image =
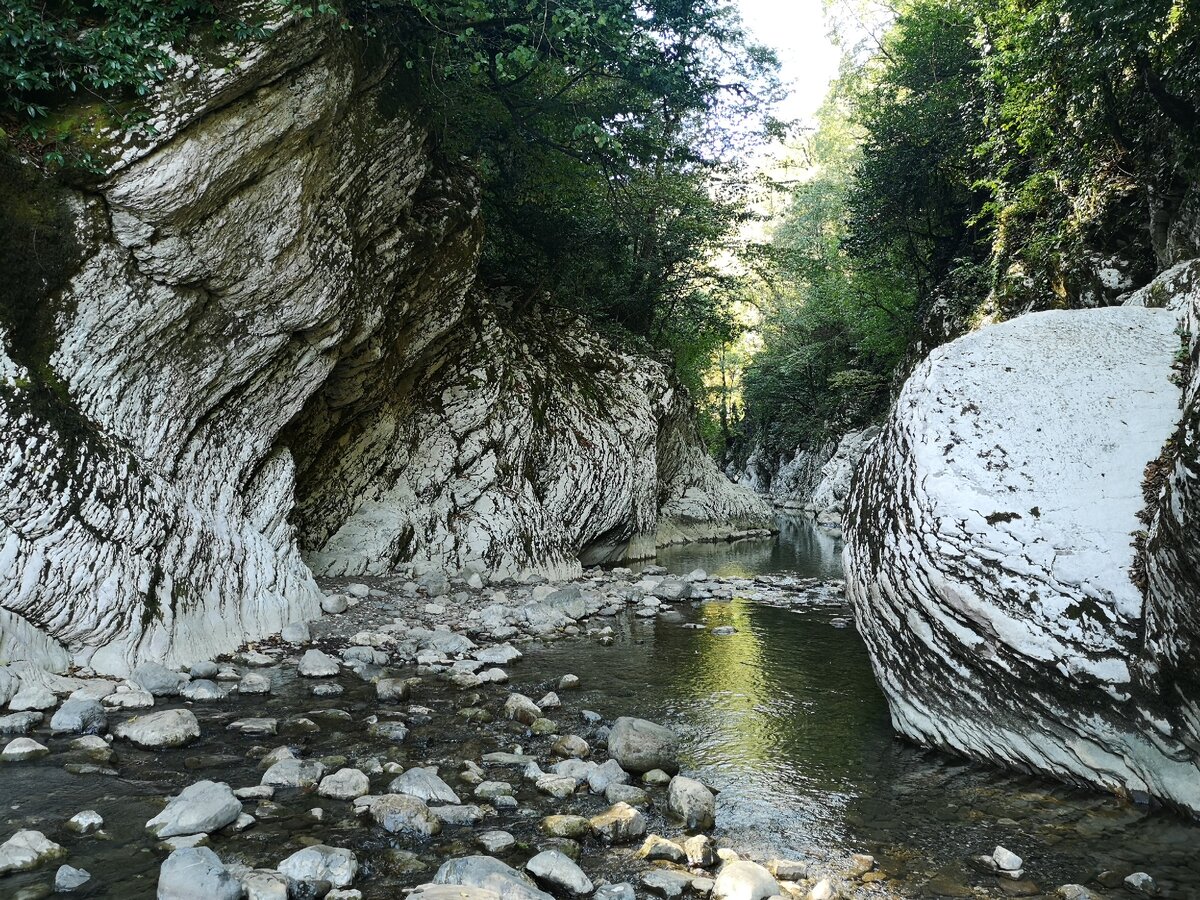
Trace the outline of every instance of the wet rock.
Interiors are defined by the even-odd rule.
[[[239,694],[253,695],[271,694],[272,682],[268,675],[256,672],[248,672],[239,679],[237,689]]]
[[[512,693],[507,699],[504,705],[504,713],[507,718],[531,726],[541,715],[541,710],[530,698],[518,693]]]
[[[457,885],[482,889],[493,892],[502,900],[551,900],[550,895],[538,889],[530,878],[492,857],[476,855],[448,861],[439,868],[434,878],[434,884]]]
[[[41,757],[49,754],[49,748],[30,738],[24,737],[18,737],[9,742],[0,753],[0,760],[7,762],[20,762]]]
[[[154,697],[150,692],[134,687],[120,688],[103,699],[104,705],[111,709],[142,709],[151,708],[154,704]]]
[[[716,865],[718,859],[711,841],[706,835],[695,835],[686,839],[683,844],[683,848],[686,854],[688,865],[703,868],[709,868]],[[796,879],[771,869],[769,864],[768,868],[776,877],[791,880]],[[776,859],[773,864],[788,865]],[[798,876],[802,878],[806,876],[806,872]]]
[[[326,881],[335,887],[342,888],[351,884],[358,871],[358,862],[356,856],[351,850],[319,844],[298,851],[280,862],[277,868],[283,874],[297,881]]]
[[[624,770],[635,773],[643,773],[657,769],[672,773],[678,772],[678,738],[675,733],[664,727],[642,719],[623,717],[616,720],[608,736],[608,752]]]
[[[450,805],[430,807],[430,811],[443,825],[454,826],[471,826],[479,823],[483,818],[483,812],[479,806],[467,804],[468,805]]]
[[[622,784],[609,784],[604,793],[606,801],[611,804],[624,803],[637,807],[644,806],[649,803],[649,795],[642,789],[634,785]]]
[[[246,900],[289,900],[288,889],[290,880],[282,873],[267,869],[254,869],[241,876],[241,882],[246,892]]]
[[[311,693],[315,696],[319,697],[336,696],[340,695],[344,692],[344,688],[340,684],[334,683],[322,683],[314,685],[311,689]]]
[[[665,578],[653,588],[651,593],[655,597],[669,601],[677,601],[690,598],[693,592],[692,585],[682,579],[674,578]]]
[[[600,886],[596,891],[594,895],[594,900],[635,900],[636,896],[633,885],[625,882],[614,884],[605,884]]]
[[[90,873],[83,869],[73,867],[69,865],[63,865],[56,871],[54,883],[54,891],[61,893],[70,893],[81,887],[91,879]]]
[[[353,768],[342,768],[336,772],[326,776],[320,781],[317,792],[322,796],[342,800],[352,800],[367,794],[370,789],[369,777],[360,770]]]
[[[376,797],[370,805],[370,814],[376,823],[391,833],[413,836],[419,838],[427,838],[440,833],[442,826],[441,820],[431,812],[425,803],[415,797],[402,794],[389,794]]]
[[[644,816],[636,809],[625,803],[616,803],[603,813],[591,818],[590,823],[593,833],[603,842],[609,845],[627,843],[640,839],[646,834],[646,822]]]
[[[669,784],[672,776],[661,769],[652,769],[644,774],[642,778],[643,783],[650,786],[661,786]]]
[[[181,686],[179,694],[185,699],[195,702],[213,702],[225,699],[225,691],[215,682],[205,679],[194,679]]]
[[[316,649],[309,649],[302,656],[298,666],[298,671],[301,676],[308,677],[329,677],[337,675],[340,670],[340,665],[337,659]]]
[[[160,838],[202,833],[210,833],[233,823],[242,812],[241,802],[227,784],[205,780],[190,785],[169,801],[166,807],[156,816],[146,823],[146,829]]]
[[[629,774],[622,769],[616,760],[610,759],[590,770],[587,775],[588,788],[594,793],[603,794],[610,784],[626,784],[629,779]]]
[[[783,892],[778,883],[768,870],[759,864],[744,859],[724,864],[715,880],[712,895],[716,900],[765,900]]]
[[[476,839],[483,850],[490,854],[502,853],[516,846],[516,839],[508,832],[500,830],[490,830],[479,834]]]
[[[538,701],[537,705],[543,710],[559,709],[563,706],[558,694],[552,691],[547,693]]]
[[[226,726],[227,730],[242,734],[261,736],[272,736],[277,734],[278,728],[277,720],[273,718],[255,718],[238,719]]]
[[[424,884],[417,887],[408,895],[408,900],[500,900],[500,895],[494,891],[475,887],[455,885]]]
[[[778,879],[789,881],[799,881],[808,877],[808,862],[774,859],[767,863],[767,870]]]
[[[103,817],[97,812],[93,810],[84,810],[71,817],[66,823],[65,828],[79,834],[89,834],[97,831],[104,826]]]
[[[193,679],[212,679],[216,677],[220,669],[215,662],[209,661],[200,661],[192,665],[189,669],[189,673]]]
[[[66,855],[66,849],[49,840],[40,832],[32,830],[23,830],[16,833],[0,846],[0,875],[16,871],[25,871]]]
[[[696,780],[676,775],[669,783],[667,800],[668,809],[671,815],[683,821],[688,831],[707,830],[715,825],[715,797],[703,784]]]
[[[810,890],[806,896],[806,900],[833,900],[839,894],[829,879],[820,879]]]
[[[113,732],[116,737],[124,739],[143,749],[171,748],[184,746],[200,736],[200,729],[196,717],[190,710],[174,709],[140,715],[118,724]]]
[[[1133,892],[1148,896],[1152,896],[1158,894],[1158,887],[1153,877],[1144,872],[1134,872],[1123,879],[1124,885]]]
[[[157,891],[157,900],[241,900],[243,893],[242,884],[224,865],[213,851],[206,847],[177,848],[168,856],[160,869]]]
[[[505,643],[476,650],[471,654],[474,659],[482,663],[492,665],[507,665],[522,658],[523,654],[509,643]]]
[[[283,759],[268,767],[261,780],[261,784],[276,787],[311,789],[316,787],[325,774],[326,768],[324,764],[316,760]]]
[[[189,679],[185,675],[167,668],[159,663],[147,662],[134,669],[130,677],[131,681],[155,697],[178,696],[181,686]]]
[[[587,836],[590,832],[591,828],[589,820],[585,817],[576,815],[551,815],[544,818],[540,825],[541,831],[550,837],[579,840]]]
[[[474,789],[474,796],[481,799],[494,799],[501,796],[509,796],[513,794],[513,786],[507,782],[493,781],[488,780],[481,783]]]
[[[0,735],[27,734],[44,720],[44,714],[36,711],[23,711],[0,716]]]
[[[398,702],[408,700],[411,694],[411,689],[407,679],[385,678],[376,682],[376,695],[379,700],[385,702]]]
[[[1094,894],[1082,885],[1072,884],[1061,885],[1055,892],[1062,900],[1098,900]]]
[[[92,699],[68,699],[55,713],[51,720],[50,725],[52,734],[79,734],[94,735],[103,733],[107,727],[107,713],[99,701]]]
[[[734,626],[728,625],[713,627],[709,632],[715,636],[730,636],[738,632]]]
[[[687,855],[682,847],[677,844],[658,835],[652,834],[647,838],[638,852],[639,856],[650,861],[661,860],[676,863],[682,863],[687,859]]]
[[[554,742],[551,748],[552,755],[582,759],[590,755],[590,748],[586,741],[576,735],[564,735]]]
[[[594,888],[590,880],[578,865],[558,850],[546,850],[537,854],[526,863],[525,868],[537,881],[553,889],[563,890],[576,895],[590,894]]]
[[[558,690],[573,690],[580,688],[580,679],[575,674],[567,674],[561,677],[557,685]]]
[[[339,615],[346,612],[348,608],[348,602],[346,596],[336,594],[322,598],[320,605],[323,612],[330,615]]]
[[[665,869],[655,869],[642,874],[641,882],[646,891],[655,896],[673,900],[681,896],[691,888],[692,877],[686,873],[673,871]]]
[[[395,744],[403,743],[407,737],[408,733],[407,726],[400,722],[383,721],[370,724],[367,730],[369,736]]]
[[[535,784],[538,791],[559,799],[564,799],[574,794],[578,784],[576,779],[567,775],[546,774],[536,779]]]
[[[849,870],[849,874],[853,877],[861,877],[874,869],[876,864],[874,857],[866,854],[855,853],[851,855]],[[1017,861],[1017,868],[1020,868],[1020,860],[1018,856]]]
[[[461,800],[445,781],[440,778],[435,767],[413,767],[393,780],[389,786],[389,791],[396,794],[406,794],[427,803],[433,802],[454,805],[460,804]]]

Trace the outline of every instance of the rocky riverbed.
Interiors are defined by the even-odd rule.
[[[840,583],[799,577],[711,578],[701,571],[673,577],[654,568],[592,572],[572,583],[485,583],[481,576],[451,580],[442,575],[326,583],[325,614],[315,622],[290,624],[281,636],[182,673],[146,665],[125,683],[85,676],[36,676],[23,683],[2,720],[6,760],[0,771],[8,803],[0,853],[3,896],[34,898],[69,889],[87,897],[391,897],[413,887],[424,900],[526,900],[593,895],[602,900],[712,896],[733,899],[914,896],[1053,896],[1058,885],[1044,887],[1004,848],[973,854],[984,885],[907,878],[914,862],[872,858],[861,845],[827,843],[819,853],[788,853],[722,829],[714,779],[685,768],[674,730],[636,718],[641,709],[589,709],[591,684],[613,680],[602,661],[623,664],[622,648],[651,627],[706,631],[715,640],[738,640],[738,620],[697,617],[696,608],[734,609],[738,603],[802,612],[819,608],[832,628],[848,628]],[[1070,890],[1063,897],[1100,896]]]

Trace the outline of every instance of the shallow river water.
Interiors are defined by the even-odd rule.
[[[781,609],[746,598],[698,603],[652,620],[623,615],[611,621],[616,641],[608,648],[586,637],[522,646],[526,658],[508,668],[514,688],[537,698],[569,671],[582,678],[582,689],[563,695],[562,721],[577,720],[585,708],[611,718],[633,714],[668,724],[684,737],[684,770],[719,788],[717,839],[750,855],[835,860],[851,852],[872,853],[887,876],[885,896],[1050,896],[1060,884],[1114,881],[1138,869],[1154,875],[1165,898],[1200,898],[1200,829],[1167,812],[1142,809],[1108,796],[973,765],[916,748],[894,738],[865,650],[836,594],[823,603]],[[163,854],[143,826],[162,807],[162,797],[204,777],[238,787],[259,783],[258,754],[287,742],[309,758],[342,756],[350,766],[370,756],[409,765],[433,763],[456,772],[460,761],[524,741],[514,722],[467,725],[454,712],[465,704],[461,692],[435,680],[418,689],[413,701],[431,709],[428,723],[417,720],[403,746],[381,748],[364,737],[362,720],[380,709],[371,686],[343,676],[344,696],[316,699],[290,666],[282,668],[271,697],[232,697],[220,704],[194,705],[204,734],[187,749],[151,753],[117,743],[111,774],[66,772],[68,738],[50,738],[43,726],[33,735],[55,752],[42,760],[0,767],[1,838],[18,828],[37,828],[69,849],[67,862],[91,870],[95,880],[81,896],[151,898]],[[223,860],[267,867],[315,840],[356,850],[363,865],[357,884],[368,898],[402,896],[400,888],[426,881],[440,860],[477,850],[467,829],[448,829],[432,842],[414,847],[357,821],[345,803],[282,791],[271,805],[246,804],[259,823],[240,835],[214,835],[211,844]],[[838,576],[837,542],[799,520],[786,520],[778,540],[669,549],[657,562],[678,573],[702,566],[715,576],[794,572],[814,578]],[[538,845],[537,823],[546,812],[597,813],[606,804],[583,794],[554,805],[522,785],[517,791],[522,808],[487,824],[513,832],[519,855]],[[1027,883],[1006,883],[972,869],[969,859],[1002,844],[1025,858]],[[56,864],[31,873],[0,878],[0,897],[46,897]],[[585,847],[581,863],[592,876],[628,876],[633,854]],[[105,837],[75,837],[61,827],[66,818],[83,809],[98,809],[106,819]],[[226,732],[224,724],[247,715],[279,718],[279,737],[253,737]],[[693,625],[735,625],[736,634],[721,637]],[[504,689],[491,685],[478,705],[500,704]],[[650,828],[670,835],[672,826],[651,814]],[[391,776],[372,776],[376,793]],[[1132,897],[1121,886],[1103,896]],[[319,823],[308,811],[325,810]]]

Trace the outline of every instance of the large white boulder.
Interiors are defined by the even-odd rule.
[[[889,422],[863,462],[846,517],[847,588],[897,730],[921,743],[1127,793],[1153,795],[1200,810],[1200,766],[1155,698],[1155,663],[1143,654],[1144,600],[1134,580],[1134,535],[1143,529],[1143,475],[1180,422],[1180,393],[1171,368],[1180,347],[1176,312],[1140,308],[1039,312],[978,331],[934,351],[905,384]]]

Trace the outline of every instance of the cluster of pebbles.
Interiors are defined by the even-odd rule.
[[[236,774],[252,771],[255,779],[197,778],[163,800],[159,811],[145,822],[145,839],[162,860],[153,889],[103,883],[69,861],[68,843],[105,836],[103,808],[81,810],[59,826],[62,836],[24,827],[0,843],[0,894],[27,900],[59,893],[186,900],[393,897],[405,889],[416,900],[524,900],[712,897],[716,900],[816,900],[897,895],[870,855],[848,854],[838,862],[750,858],[709,838],[716,821],[716,792],[680,771],[678,738],[662,725],[626,716],[610,722],[569,702],[581,679],[572,673],[548,673],[535,697],[510,690],[508,669],[521,663],[523,642],[576,635],[611,643],[618,616],[678,617],[677,603],[745,596],[778,606],[843,605],[840,584],[764,575],[752,580],[711,578],[699,570],[680,578],[651,567],[636,575],[627,569],[590,572],[573,583],[522,582],[488,585],[480,575],[452,579],[440,573],[329,587],[320,621],[291,623],[278,637],[249,646],[228,660],[196,663],[185,673],[146,663],[124,681],[26,671],[9,691],[0,777],[16,785],[21,764],[54,756],[72,776],[127,777],[123,757],[185,772],[202,766],[186,749],[219,733],[233,753],[215,759]],[[3,886],[8,874],[52,869],[54,876],[8,893]],[[991,858],[998,871],[1020,874],[1020,860],[998,847]],[[333,753],[320,740],[331,734],[341,742]]]

